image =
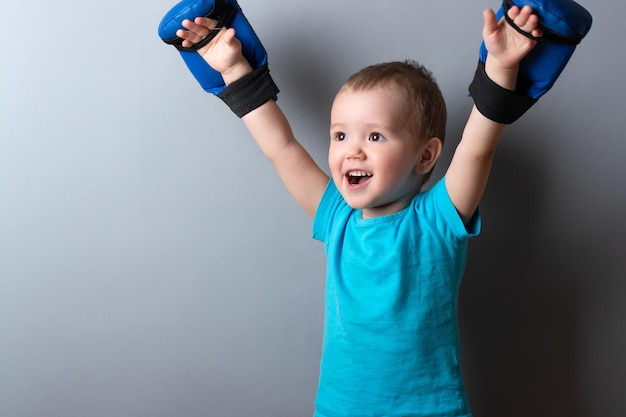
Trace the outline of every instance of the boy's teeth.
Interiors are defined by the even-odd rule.
[[[372,175],[364,171],[351,171],[347,174],[350,176],[358,176],[362,177],[366,176],[370,176]]]
[[[351,185],[356,185],[360,183],[362,179],[367,178],[372,176],[372,174],[370,174],[364,171],[350,171],[347,173],[347,177]]]

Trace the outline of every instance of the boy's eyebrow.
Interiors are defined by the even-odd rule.
[[[397,127],[394,127],[394,125],[387,125],[379,123],[371,122],[369,123],[364,123],[360,124],[368,130],[376,131],[377,130],[383,130],[389,132],[397,131]],[[334,123],[330,125],[330,130],[345,128],[346,124],[342,122],[337,122],[339,123]]]
[[[333,131],[338,130],[344,130],[346,129],[348,124],[344,122],[338,122],[336,123],[332,123],[329,130]]]

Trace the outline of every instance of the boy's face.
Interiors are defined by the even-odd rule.
[[[338,93],[332,106],[330,134],[329,165],[334,183],[348,204],[355,209],[362,209],[363,217],[377,217],[394,213],[405,208],[419,191],[423,180],[419,162],[423,151],[423,143],[408,132],[401,120],[402,111],[400,101],[393,92],[382,88],[359,91],[344,88]]]

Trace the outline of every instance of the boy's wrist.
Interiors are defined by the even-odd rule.
[[[241,118],[270,100],[276,100],[279,90],[271,77],[267,63],[249,72],[240,78],[235,80],[216,96],[222,99],[237,116]]]
[[[508,124],[512,123],[524,114],[536,101],[522,93],[517,92],[515,88],[516,78],[510,71],[492,71],[492,74],[499,78],[497,81],[490,78],[486,71],[486,64],[479,60],[477,68],[472,82],[469,87],[470,93],[479,112],[489,119],[497,123]]]
[[[517,78],[519,70],[519,64],[512,67],[503,67],[494,59],[488,54],[485,64],[485,72],[490,79],[501,87],[510,90],[515,91],[516,87]]]
[[[242,55],[238,61],[223,72],[221,74],[224,81],[227,86],[240,79],[253,71],[253,69],[248,61]]]

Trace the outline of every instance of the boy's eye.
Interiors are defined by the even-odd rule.
[[[339,141],[344,141],[346,138],[346,134],[342,132],[338,132],[333,135],[334,140]]]
[[[370,141],[375,142],[383,141],[385,138],[383,135],[377,132],[375,132],[370,134],[369,139]]]

